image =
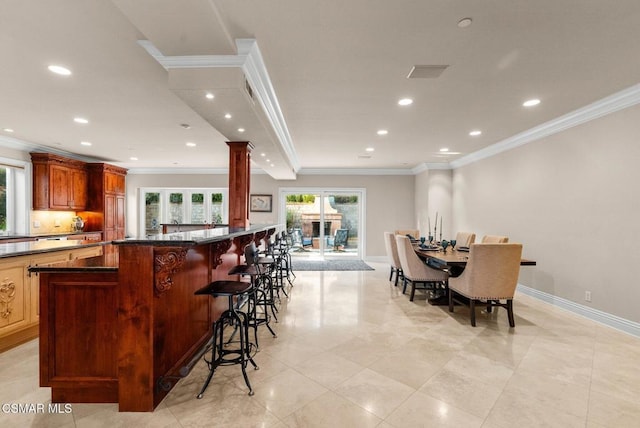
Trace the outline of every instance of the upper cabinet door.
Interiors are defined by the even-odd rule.
[[[85,210],[87,206],[87,200],[88,190],[87,186],[88,176],[84,162],[63,158],[59,156],[43,153],[32,153],[33,173],[33,210]]]

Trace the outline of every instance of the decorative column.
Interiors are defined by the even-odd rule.
[[[229,168],[229,227],[239,227],[246,228],[250,226],[249,221],[249,204],[250,182],[250,153],[254,146],[246,140],[242,142],[227,142],[230,149]]]

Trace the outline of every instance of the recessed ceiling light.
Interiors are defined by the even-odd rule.
[[[269,165],[272,167],[276,166],[272,163]]]
[[[206,95],[205,95],[207,99],[211,99],[210,100],[215,98],[214,94],[210,93],[206,93]]]
[[[135,161],[139,160],[138,159],[137,157],[130,157],[130,160]]]
[[[270,161],[270,159],[266,159],[266,162],[269,163]]]
[[[231,119],[232,117],[232,115],[228,113],[223,116],[227,119]]]
[[[525,101],[522,105],[526,107],[531,107],[540,104],[540,100],[538,99],[532,99]]]
[[[265,153],[261,153],[260,155],[261,157],[265,157],[267,155]]]
[[[9,128],[5,128],[2,130],[8,133],[13,133],[14,131],[13,129]]]
[[[403,98],[398,101],[398,104],[402,106],[407,106],[412,104],[413,102],[413,100],[409,98]]]
[[[86,119],[81,117],[76,117],[72,120],[74,120],[74,122],[81,124],[87,124],[90,122]]]
[[[472,18],[467,17],[458,21],[457,26],[460,28],[464,28],[469,27],[472,23]]]
[[[56,65],[48,65],[48,70],[52,72],[60,75],[67,76],[72,74],[70,70],[62,66]]]
[[[186,142],[186,146],[189,147],[196,147],[196,143],[192,142]]]
[[[450,150],[447,148],[442,148],[441,147],[440,152],[447,152]]]
[[[81,141],[80,144],[84,146],[91,146],[92,144],[91,142],[85,141]]]
[[[377,131],[377,135],[386,135],[388,134],[388,130],[382,129]]]
[[[368,147],[364,150],[367,152],[372,152],[376,150],[372,147]]]
[[[244,128],[238,128],[238,132],[242,133],[246,131],[245,130]]]
[[[473,136],[478,136],[482,134],[482,131],[478,130],[474,130],[468,133],[470,134],[468,135]]]

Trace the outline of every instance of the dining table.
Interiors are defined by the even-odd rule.
[[[453,249],[449,247],[445,250],[440,247],[432,249],[421,249],[419,244],[414,245],[414,249],[417,255],[431,266],[443,268],[454,266],[465,267],[469,258],[469,251],[466,251],[458,249]],[[535,266],[536,262],[534,260],[526,259],[521,259],[520,266]]]

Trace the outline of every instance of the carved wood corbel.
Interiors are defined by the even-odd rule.
[[[240,257],[244,255],[244,250],[245,246],[249,244],[254,238],[254,234],[251,234],[253,233],[245,235],[237,236],[233,238],[233,242],[235,245],[235,249],[234,251],[237,256]]]
[[[232,239],[227,239],[227,240],[215,242],[211,244],[210,248],[211,254],[211,262],[212,264],[211,269],[215,269],[222,264],[222,255],[226,253],[231,247],[232,243]]]
[[[154,249],[154,268],[155,274],[154,278],[155,286],[155,296],[159,297],[165,292],[169,290],[173,284],[173,281],[171,275],[179,271],[186,259],[187,249],[183,247],[172,247],[168,248],[158,248]]]

